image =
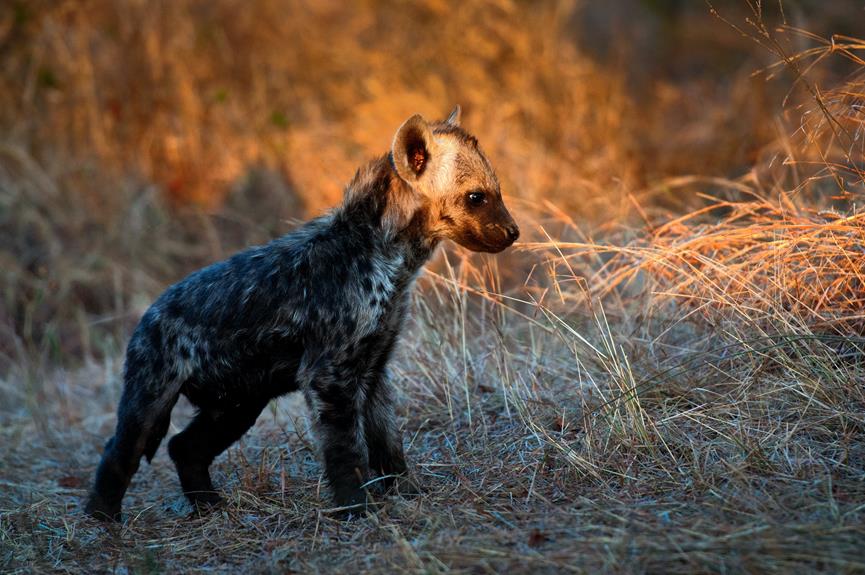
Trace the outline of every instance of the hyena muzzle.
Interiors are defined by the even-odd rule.
[[[459,127],[459,106],[446,121],[429,123],[416,114],[398,129],[389,153],[361,168],[347,188],[343,203],[331,212],[263,246],[254,247],[198,271],[166,290],[145,313],[129,341],[115,434],[107,443],[85,511],[98,518],[120,519],[122,499],[143,455],[150,461],[167,432],[172,409],[182,393],[199,409],[195,417],[167,446],[186,496],[199,508],[220,502],[208,471],[213,460],[251,427],[271,398],[301,390],[312,413],[327,478],[337,506],[358,511],[367,505],[365,485],[372,479],[386,490],[408,471],[394,415],[393,398],[386,368],[405,317],[413,281],[442,239],[450,239],[474,251],[499,252],[515,242],[520,231],[503,203],[498,179],[474,137]]]

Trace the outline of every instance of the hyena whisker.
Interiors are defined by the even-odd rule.
[[[414,281],[441,241],[447,238],[476,251],[499,252],[514,243],[520,231],[503,203],[499,182],[475,138],[459,127],[459,106],[445,122],[427,123],[419,114],[408,119],[397,131],[389,152],[361,168],[346,189],[343,203],[332,211],[265,245],[254,247],[198,271],[166,290],[143,315],[128,344],[115,434],[107,444],[85,510],[99,518],[120,519],[122,499],[143,455],[149,462],[169,429],[171,411],[182,393],[199,410],[187,427],[170,439],[167,450],[176,467],[182,489],[193,504],[206,508],[221,502],[208,471],[213,460],[248,431],[272,398],[301,390],[312,413],[326,476],[339,509],[365,509],[368,503],[366,488],[373,485],[390,489],[408,472],[402,442],[396,423],[387,366],[403,326]]]

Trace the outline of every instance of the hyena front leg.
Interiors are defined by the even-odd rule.
[[[363,486],[369,475],[368,455],[363,428],[361,389],[355,377],[334,377],[332,368],[318,371],[313,379],[303,388],[306,398],[315,419],[315,425],[323,457],[326,477],[331,487],[336,506],[347,507],[347,513],[359,513],[365,509],[367,504],[366,492]]]
[[[407,466],[404,454],[401,435],[395,418],[393,393],[386,373],[380,373],[368,386],[366,399],[363,412],[366,442],[369,453],[370,468],[372,472],[381,474],[380,484],[384,490],[389,490],[398,485],[400,492],[407,493],[417,493],[417,487],[407,478]]]

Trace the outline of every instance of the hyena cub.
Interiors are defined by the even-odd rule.
[[[167,432],[172,408],[182,393],[199,409],[191,424],[169,441],[168,452],[175,463],[183,492],[195,506],[209,506],[219,501],[208,471],[213,459],[248,431],[268,402],[279,395],[302,390],[314,419],[327,477],[337,506],[362,510],[367,504],[364,483],[380,473],[384,488],[394,487],[394,478],[407,473],[402,443],[394,419],[393,394],[387,379],[387,364],[404,321],[414,280],[441,240],[448,238],[474,251],[499,252],[514,243],[520,231],[503,203],[498,179],[474,137],[459,127],[459,106],[445,122],[429,123],[416,114],[397,130],[390,152],[360,169],[346,190],[342,206],[286,235],[198,271],[167,289],[145,313],[129,341],[115,435],[107,443],[85,511],[99,518],[120,519],[122,499],[143,455],[150,461]]]

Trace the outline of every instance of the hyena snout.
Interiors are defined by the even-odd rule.
[[[519,238],[520,232],[518,226],[514,223],[503,225],[501,231],[503,235],[503,241],[495,248],[495,253],[502,251],[510,246]]]
[[[489,251],[492,253],[498,253],[511,246],[519,237],[519,227],[514,223],[497,225],[497,227],[494,240],[488,242],[491,249]]]
[[[480,222],[476,228],[457,235],[456,241],[462,245],[474,251],[493,253],[498,253],[510,247],[518,238],[520,234],[519,228],[512,218],[508,217],[507,219],[497,219],[485,222]]]
[[[505,227],[505,234],[508,241],[509,245],[515,242],[519,238],[520,232],[518,227],[515,222],[511,224],[506,226]]]
[[[488,232],[485,237],[486,243],[490,249],[484,251],[489,251],[493,253],[497,253],[509,247],[519,238],[520,232],[519,228],[513,218],[503,205],[502,205],[497,218],[488,226]]]

